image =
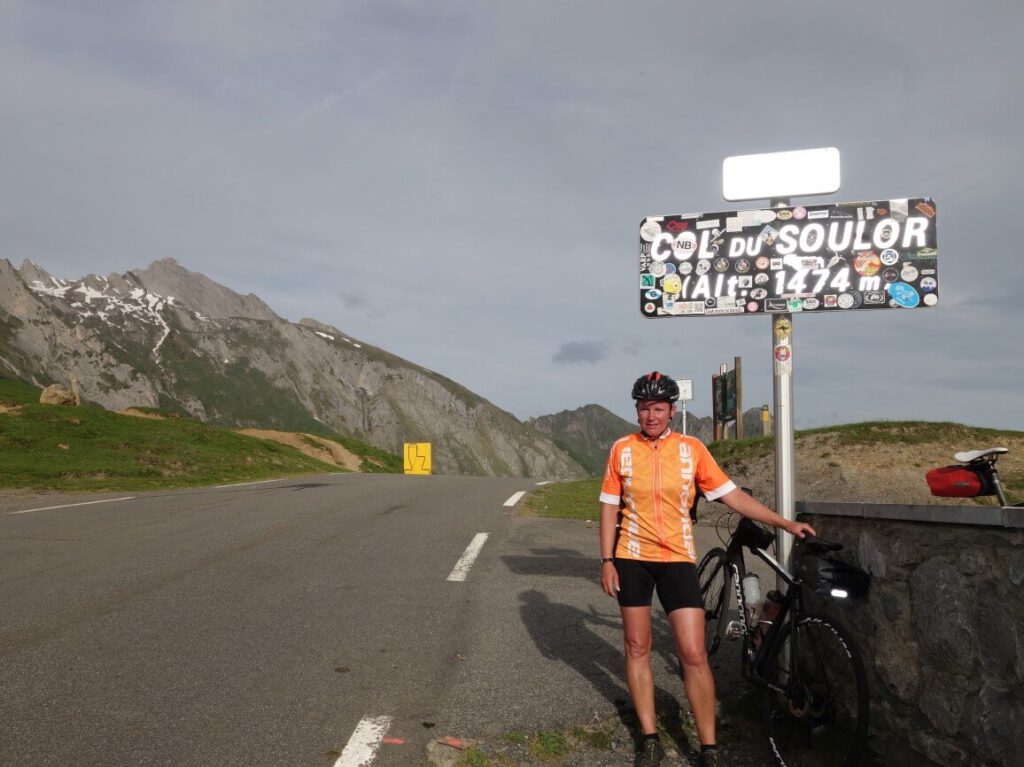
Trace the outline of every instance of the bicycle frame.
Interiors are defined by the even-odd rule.
[[[743,635],[742,674],[746,680],[781,692],[785,691],[764,677],[761,672],[767,659],[771,657],[778,642],[781,629],[792,614],[803,614],[804,606],[800,581],[790,573],[766,550],[741,543],[735,535],[726,549],[727,564],[733,578]],[[755,653],[750,654],[752,633],[746,622],[746,605],[742,590],[742,581],[746,573],[745,548],[766,563],[786,584],[786,590],[781,601],[780,610]]]
[[[987,473],[994,488],[1001,507],[1008,507],[1009,503],[999,476],[995,458],[991,458],[977,463],[984,466],[983,470]]]
[[[829,589],[830,583],[846,584],[845,575],[854,575],[842,570],[820,570],[802,561],[796,573],[791,573],[771,554],[772,534],[743,518],[722,547],[709,550],[698,568],[706,617],[705,642],[709,654],[715,652],[724,638],[743,638],[740,660],[743,679],[764,690],[763,718],[775,759],[779,765],[808,763],[798,755],[812,752],[841,757],[842,761],[826,762],[834,767],[854,765],[865,742],[869,718],[869,695],[865,669],[856,646],[835,620],[807,610],[817,605],[804,590],[811,589],[839,596],[840,589]],[[771,601],[779,608],[770,621],[749,615],[742,585],[747,569],[746,548],[777,576],[783,592]],[[827,553],[843,548],[839,544],[813,538],[804,542],[808,553],[828,563]],[[733,620],[728,579],[732,579],[741,621]],[[850,578],[850,588],[859,593],[855,578]]]

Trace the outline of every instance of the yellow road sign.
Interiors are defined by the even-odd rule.
[[[404,474],[427,475],[431,475],[431,443],[404,443]]]

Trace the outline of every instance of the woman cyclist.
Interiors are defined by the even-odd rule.
[[[801,537],[815,532],[808,524],[786,520],[737,487],[723,472],[700,440],[673,432],[668,425],[675,414],[679,390],[673,378],[656,371],[637,379],[632,390],[640,431],[618,440],[611,448],[600,497],[601,582],[605,593],[618,598],[623,622],[627,684],[644,737],[639,764],[656,767],[665,754],[656,734],[653,677],[651,667],[651,603],[655,589],[671,626],[682,666],[685,689],[701,743],[700,766],[719,765],[715,731],[715,690],[704,642],[704,612],[695,564],[697,560],[689,511],[698,490],[709,500],[717,500],[742,515]]]

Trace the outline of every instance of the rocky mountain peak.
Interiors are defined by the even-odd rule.
[[[303,318],[299,320],[298,324],[329,335],[337,337],[344,337],[346,334],[334,326],[327,324],[311,318]]]
[[[618,439],[637,430],[635,425],[621,418],[598,404],[587,404],[572,411],[564,410],[558,413],[529,419],[528,424],[549,437],[594,476],[601,476],[610,447]]]
[[[182,266],[174,258],[164,258],[151,263],[146,269],[128,272],[125,277],[130,280],[134,278],[149,293],[174,299],[204,317],[214,319],[236,317],[260,320],[278,321],[282,319],[265,303],[253,294],[241,295],[199,273],[193,272]]]
[[[28,284],[33,282],[37,282],[48,285],[56,284],[56,280],[44,269],[26,258],[23,262],[18,272],[24,281]]]

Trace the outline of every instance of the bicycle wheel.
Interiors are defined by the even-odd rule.
[[[843,629],[827,617],[804,615],[783,627],[765,667],[765,678],[773,687],[766,688],[763,706],[763,718],[777,764],[786,767],[845,767],[857,763],[863,749],[868,729],[869,701],[866,675],[860,654]]]
[[[707,552],[698,566],[698,575],[705,612],[705,647],[709,656],[713,655],[719,647],[724,631],[728,609],[729,599],[728,589],[730,580],[726,552],[721,548],[714,548]]]

